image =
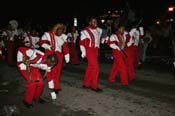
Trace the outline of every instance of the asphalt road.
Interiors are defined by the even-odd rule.
[[[22,104],[22,100],[24,95],[25,87],[25,82],[19,73],[16,67],[10,67],[5,63],[0,62],[0,104],[0,116],[7,116],[5,109],[9,108],[14,106],[14,112],[8,115],[21,116],[51,116],[98,116],[144,116],[174,116],[175,110],[175,69],[170,65],[163,64],[159,63],[149,63],[142,65],[141,69],[136,69],[136,81],[129,81],[129,86],[123,88],[120,84],[120,79],[118,76],[115,84],[109,84],[107,80],[110,69],[112,65],[112,62],[105,62],[105,64],[102,60],[99,64],[100,68],[99,81],[99,86],[104,89],[102,93],[97,93],[90,90],[86,90],[82,88],[82,84],[83,78],[87,64],[84,60],[78,65],[64,64],[62,70],[61,81],[62,91],[58,95],[57,104],[55,105],[51,103],[50,96],[47,84],[47,80],[45,80],[45,88],[43,92],[42,98],[46,100],[45,104],[34,103],[34,108],[28,109]],[[43,74],[43,71],[40,72]]]

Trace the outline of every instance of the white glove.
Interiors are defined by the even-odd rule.
[[[30,66],[38,68],[43,70],[47,70],[48,68],[47,64],[30,64]]]
[[[45,70],[48,72],[51,72],[51,67],[49,67]]]
[[[83,58],[87,57],[86,56],[85,52],[82,52],[81,57]]]
[[[65,56],[64,54],[65,60],[66,61],[64,62],[69,63],[70,59],[70,54],[66,54]]]
[[[139,27],[141,37],[142,35],[143,37],[144,33],[143,27]]]
[[[80,45],[80,49],[82,53],[81,56],[83,58],[87,57],[86,56],[86,51],[84,46]]]

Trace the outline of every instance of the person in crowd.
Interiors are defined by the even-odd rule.
[[[152,39],[151,33],[147,30],[145,33],[145,34],[141,39],[141,43],[140,41],[141,45],[140,58],[140,62],[143,63],[145,62],[147,54],[147,49],[149,44],[151,43]]]
[[[96,92],[100,92],[104,91],[98,86],[99,70],[98,59],[98,51],[100,47],[100,43],[103,43],[105,41],[106,37],[102,37],[102,29],[98,27],[97,23],[97,19],[95,17],[91,17],[88,22],[89,24],[88,26],[84,28],[81,32],[80,39],[80,43],[81,57],[83,58],[87,58],[87,62],[88,62],[87,68],[84,76],[83,87],[84,88],[90,88],[94,91]]]
[[[78,38],[79,40],[79,35],[77,29],[76,31],[76,27],[72,26],[74,27],[71,27],[71,31],[67,34],[68,38],[68,43],[70,54],[70,62],[71,64],[75,64],[75,65],[79,64],[79,60],[76,48],[77,43],[76,45]]]
[[[133,55],[134,59],[133,58],[134,62],[133,60],[134,65],[134,68],[138,68],[139,66],[139,47],[140,39],[144,36],[144,32],[143,27],[135,27],[130,30],[130,35],[132,38],[134,43],[133,43],[132,47],[133,51]]]
[[[62,67],[63,61],[65,59],[65,62],[68,63],[69,63],[70,57],[68,45],[67,40],[67,35],[63,33],[65,33],[65,29],[66,29],[64,24],[59,22],[54,25],[53,26],[48,32],[45,32],[41,38],[40,42],[39,42],[42,48],[44,48],[46,54],[50,54],[55,53],[57,55],[58,59],[58,64],[51,69],[51,73],[50,71],[47,76],[48,81],[49,81],[53,80],[54,84],[54,89],[57,94],[60,90],[61,92],[61,87],[60,80]],[[64,59],[63,60],[63,55],[64,57]]]
[[[128,33],[126,32],[125,31],[125,26],[123,25],[118,25],[118,29],[117,27],[115,33],[111,35],[108,41],[108,45],[109,45],[111,49],[112,47],[112,52],[114,59],[112,67],[108,78],[109,82],[114,83],[116,78],[116,75],[119,74],[121,79],[120,78],[121,82],[121,85],[127,86],[128,84],[128,76],[126,64],[126,58],[127,56],[125,52],[124,52],[126,37]]]
[[[47,74],[48,73],[51,71],[52,67],[56,65],[58,61],[58,59],[56,55],[54,54],[47,55],[40,51],[36,49],[33,49],[25,47],[21,47],[18,49],[17,56],[17,67],[19,71],[23,77],[26,81],[26,89],[24,98],[23,102],[26,107],[29,108],[33,107],[33,101],[40,102],[38,103],[42,103],[46,102],[42,99],[41,98],[42,92],[43,94],[43,89],[44,85],[43,78],[39,69],[45,70]],[[53,81],[48,83],[51,90],[51,95],[53,99],[56,95],[53,90]]]
[[[27,33],[27,35],[24,39],[24,44],[25,46],[30,48],[39,49],[39,47],[40,47],[38,43],[39,43],[40,39],[40,38],[37,34],[36,30],[33,29],[31,32]]]

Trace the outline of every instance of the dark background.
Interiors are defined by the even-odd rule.
[[[34,22],[41,23],[49,23],[59,19],[62,17],[61,20],[68,20],[72,18],[73,17],[78,17],[82,20],[84,20],[87,16],[98,15],[102,14],[108,11],[108,10],[117,9],[125,9],[127,8],[126,3],[129,3],[130,8],[134,10],[139,18],[140,17],[141,17],[148,22],[150,22],[166,14],[167,7],[171,5],[171,4],[175,4],[175,0],[80,0],[62,0],[52,1],[54,0],[46,1],[47,0],[39,1],[32,1],[27,0],[25,1],[6,1],[5,0],[3,4],[1,4],[0,11],[1,16],[0,19],[1,25],[5,23],[9,20],[11,19],[26,20],[33,20]]]

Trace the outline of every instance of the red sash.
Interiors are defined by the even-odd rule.
[[[35,53],[34,49],[35,51],[35,49],[28,48],[24,47],[20,47],[19,50],[23,55],[30,59],[30,57],[34,57],[33,56]],[[30,60],[30,63],[35,63],[43,56],[41,54],[37,53],[36,52],[36,57],[34,59]],[[30,49],[34,51],[31,52],[34,52],[30,55],[32,56],[27,56],[26,51],[29,50],[30,50]]]
[[[122,41],[123,41],[120,34],[118,33],[116,33],[117,39],[118,37],[119,42],[117,42],[117,44],[119,47],[120,49],[122,45]]]
[[[49,33],[51,40],[51,45],[53,49],[54,51],[56,47],[55,46],[55,40],[54,33],[53,32],[49,32]]]
[[[71,35],[73,37],[70,38],[70,42],[74,43],[74,34],[72,32]]]
[[[84,29],[88,32],[89,36],[90,34],[91,43],[91,47],[95,47],[95,39],[94,35],[90,30],[88,27]]]
[[[30,64],[31,63],[35,64],[41,57],[42,59],[42,55],[38,53],[36,53],[36,57],[34,59],[30,60]]]

